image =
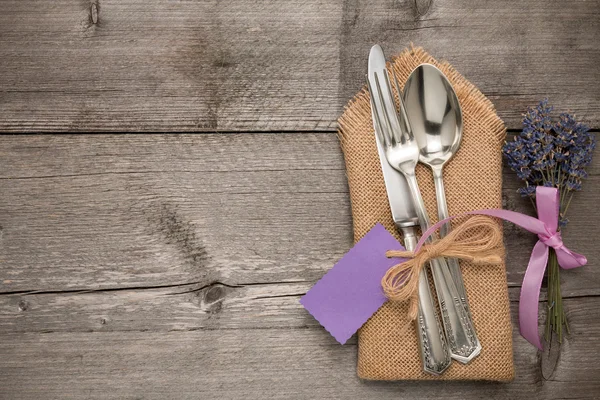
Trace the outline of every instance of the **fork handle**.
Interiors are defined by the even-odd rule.
[[[419,222],[423,231],[427,229],[431,225],[430,220],[427,213],[423,199],[421,195],[417,180],[414,172],[411,174],[403,172],[406,178],[413,200],[413,201]],[[426,239],[428,243],[433,241],[433,234]]]
[[[481,350],[481,346],[475,332],[471,316],[465,309],[445,259],[438,258],[430,261],[430,265],[441,313],[445,333],[452,357],[462,363],[469,363]],[[422,230],[429,228],[430,223],[418,185],[415,173],[405,174],[413,199]],[[430,243],[433,239],[433,235],[426,240]]]
[[[449,215],[445,193],[442,171],[442,166],[432,167],[432,170],[435,187],[438,211],[438,219],[441,220],[448,218]],[[469,306],[463,279],[458,260],[454,258],[448,258],[447,261],[451,274],[460,296],[462,302],[467,312],[470,312]],[[443,238],[450,232],[451,228],[450,221],[440,227],[440,237]]]
[[[424,371],[431,374],[438,375],[442,374],[451,364],[451,355],[442,329],[442,325],[435,310],[435,305],[428,280],[426,271],[422,269],[419,276],[419,289],[418,312],[416,323],[416,328],[423,367]],[[404,244],[407,250],[413,251],[416,246],[418,240],[415,227],[399,227],[403,234]]]

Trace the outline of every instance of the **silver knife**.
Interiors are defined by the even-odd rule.
[[[418,316],[416,322],[416,329],[424,371],[436,375],[443,373],[449,366],[451,362],[451,355],[444,336],[441,323],[437,315],[426,271],[422,270],[419,277],[419,303]],[[410,192],[405,178],[388,163],[383,149],[377,135],[375,135],[380,162],[393,219],[396,229],[402,233],[406,249],[412,251],[415,247],[418,240],[416,231],[419,223]],[[375,91],[377,86],[374,82],[374,72],[382,73],[386,66],[385,58],[379,46],[375,46],[370,50],[367,79],[372,81],[371,86]],[[373,118],[374,128],[377,132],[379,128]],[[371,99],[378,94],[371,93]]]

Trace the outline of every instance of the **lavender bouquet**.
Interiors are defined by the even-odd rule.
[[[560,114],[557,121],[553,120],[551,115],[553,108],[545,99],[535,107],[529,108],[523,119],[523,131],[511,141],[507,141],[502,149],[508,165],[526,185],[517,190],[524,197],[530,197],[535,208],[534,198],[537,186],[555,187],[559,190],[560,198],[559,229],[564,228],[568,222],[566,215],[574,192],[581,190],[583,179],[587,177],[586,167],[591,164],[596,141],[595,136],[589,132],[588,126],[576,121],[574,117],[568,113]],[[569,330],[563,305],[560,287],[559,265],[554,250],[550,249],[547,268],[547,317],[545,329],[545,341],[550,342],[553,334],[557,335],[559,343],[562,342],[563,325]]]

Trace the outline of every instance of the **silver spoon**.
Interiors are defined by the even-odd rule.
[[[406,82],[403,96],[409,121],[419,148],[419,161],[432,169],[435,186],[438,209],[438,216],[440,220],[448,218],[448,212],[443,181],[443,166],[457,151],[461,141],[462,133],[462,111],[456,94],[450,83],[441,71],[431,64],[422,64],[413,71]],[[449,269],[466,311],[470,314],[466,293],[459,265],[457,259],[448,259]],[[447,223],[440,228],[440,237],[446,236],[452,227]]]

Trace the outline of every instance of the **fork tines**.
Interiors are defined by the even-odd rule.
[[[392,90],[392,86],[388,71],[383,69],[383,86],[377,72],[374,72],[374,78],[376,89],[375,92],[368,78],[367,83],[371,96],[371,105],[373,109],[373,115],[375,119],[375,123],[379,129],[377,129],[380,140],[384,146],[403,143],[411,137],[412,133],[408,124],[406,114],[402,100],[402,95],[396,75],[393,71],[391,73],[397,95],[398,103],[396,105],[396,99]]]

